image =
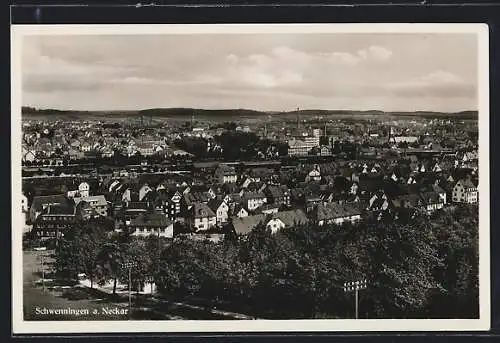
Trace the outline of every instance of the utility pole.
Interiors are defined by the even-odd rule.
[[[161,252],[161,243],[160,228],[158,228],[158,242],[157,240],[158,245],[157,248],[158,252],[157,271],[157,275],[159,275],[160,271]],[[153,294],[153,285],[154,277],[152,278],[151,287],[151,294]],[[156,287],[156,284],[155,285]],[[157,290],[157,287],[156,288]]]
[[[137,264],[134,262],[127,262],[122,265],[126,268],[128,268],[128,313],[129,321],[131,318],[131,308],[132,310],[131,301],[131,271],[134,266],[135,268]]]
[[[42,277],[42,286],[44,292],[45,290],[45,280],[44,261],[44,252],[46,251],[46,247],[36,247],[38,248],[34,248],[34,250],[40,252],[41,267]]]
[[[358,310],[359,294],[359,290],[362,290],[367,288],[367,283],[366,278],[362,280],[353,281],[349,282],[345,282],[343,288],[346,293],[350,292],[354,292],[355,294],[355,319],[358,319]]]

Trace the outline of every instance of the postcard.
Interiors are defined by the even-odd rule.
[[[120,333],[315,332],[382,331],[478,331],[490,329],[489,78],[488,26],[484,24],[398,24],[12,25],[12,121],[12,301],[14,334]]]

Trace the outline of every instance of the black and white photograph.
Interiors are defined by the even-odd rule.
[[[488,27],[480,24],[316,24],[172,25],[53,25],[12,27],[12,249],[14,333],[129,332],[486,330],[490,326],[489,213],[489,144]]]

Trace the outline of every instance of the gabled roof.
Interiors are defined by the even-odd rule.
[[[359,189],[361,191],[366,191],[370,193],[378,190],[383,188],[384,186],[384,180],[380,178],[376,178],[364,177],[360,179],[358,183]]]
[[[442,202],[440,198],[438,193],[431,191],[433,192],[423,192],[421,193],[421,197],[424,203],[427,204],[434,204]]]
[[[165,202],[171,199],[170,191],[168,189],[162,188],[158,189],[157,187],[156,193],[157,197],[156,196],[156,201],[160,202],[164,201]]]
[[[239,188],[240,187],[236,184],[234,183],[226,183],[221,186],[221,190],[225,193],[234,193],[238,192]]]
[[[215,198],[208,201],[207,205],[212,211],[216,212],[223,203],[225,203],[223,199],[217,198]]]
[[[313,192],[315,193],[310,193],[306,195],[305,196],[305,200],[308,201],[319,201],[323,198],[320,192]]]
[[[58,195],[36,196],[33,198],[32,205],[31,205],[35,210],[35,211],[39,212],[43,209],[43,205],[52,204],[61,204],[65,205],[69,204],[69,199],[63,194],[58,194]]]
[[[418,158],[416,155],[409,155],[407,159],[411,162],[415,163],[418,162],[419,159]]]
[[[234,229],[235,232],[240,235],[248,234],[250,232],[261,223],[266,219],[266,215],[262,214],[257,214],[259,215],[254,215],[241,218],[236,217],[232,218],[232,222],[231,225]]]
[[[209,197],[208,193],[202,192],[191,192],[183,195],[185,201],[188,206],[196,202],[208,202],[210,199],[210,195]]]
[[[216,172],[217,174],[228,175],[235,175],[237,174],[234,167],[222,164],[221,164],[217,167]]]
[[[239,193],[231,193],[233,194],[228,194],[231,200],[232,201],[236,203],[239,203],[242,199]]]
[[[361,211],[353,206],[346,204],[330,203],[324,204],[322,203],[317,206],[315,213],[315,219],[320,220],[328,220],[332,219],[349,217],[357,215],[361,215]]]
[[[261,189],[265,184],[264,182],[252,182],[248,185],[247,189],[250,191],[257,191]]]
[[[146,202],[155,202],[158,196],[158,193],[154,190],[150,190],[152,191],[148,191],[141,200],[141,201]]]
[[[197,202],[193,204],[192,211],[194,218],[198,218],[215,217],[216,215],[209,206],[203,203]]]
[[[207,192],[210,188],[211,187],[205,184],[195,184],[197,185],[192,185],[190,188],[190,192],[195,193]]]
[[[442,193],[446,193],[445,189],[443,187],[445,187],[445,184],[442,188],[440,185],[434,183],[431,185],[425,185],[422,187],[421,188],[422,192],[434,192],[438,194]]]
[[[462,179],[457,182],[457,183],[459,182],[466,188],[476,188],[476,187],[472,181],[471,179],[465,178],[466,179]]]
[[[293,227],[293,226],[306,224],[309,221],[306,215],[302,210],[298,209],[297,210],[283,211],[272,214],[272,218],[274,219],[278,219],[284,223],[286,227]]]
[[[145,213],[131,219],[130,224],[132,226],[157,227],[166,227],[173,223],[165,215],[157,213]]]
[[[416,194],[404,194],[406,195],[401,195],[394,198],[392,201],[393,206],[398,208],[403,207],[416,207],[418,206],[420,201],[420,197]]]
[[[306,190],[303,188],[296,187],[298,188],[293,188],[290,190],[291,196],[295,198],[299,198],[303,197],[306,193]]]
[[[374,208],[377,209],[381,208],[384,203],[387,200],[381,197],[377,197],[372,203],[370,207],[370,208]]]
[[[132,201],[134,202],[129,202],[127,208],[128,209],[132,210],[135,209],[141,210],[145,210],[149,209],[148,203],[144,202],[136,202]]]
[[[43,214],[52,215],[74,215],[75,213],[75,205],[70,202],[66,202],[68,203],[50,205],[42,212],[42,216]]]
[[[88,203],[92,202],[96,202],[96,205],[99,206],[105,206],[108,204],[104,195],[94,195],[96,196],[82,197],[77,197],[73,198],[73,200],[75,203],[75,205],[77,205],[81,202],[84,201]]]
[[[392,176],[393,172],[398,179],[401,177],[405,178],[408,177],[411,171],[408,165],[402,164],[397,164],[390,170],[388,174],[391,176]]]
[[[262,167],[256,167],[254,168],[253,168],[248,171],[248,175],[251,177],[266,177],[272,175],[274,172],[274,170],[270,168]]]
[[[272,204],[266,203],[256,209],[255,212],[260,213],[267,210],[278,209],[280,208],[280,206],[276,204]],[[248,213],[248,210],[247,211]]]
[[[261,199],[266,198],[266,195],[262,192],[246,192],[243,194],[243,198],[246,199]]]

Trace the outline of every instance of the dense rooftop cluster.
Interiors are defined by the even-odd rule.
[[[246,234],[259,224],[263,224],[273,231],[309,222],[321,225],[361,221],[365,218],[413,216],[418,212],[430,214],[454,203],[478,203],[478,163],[477,128],[475,122],[460,121],[453,125],[444,120],[397,120],[388,122],[368,120],[353,123],[348,120],[321,120],[312,117],[309,121],[294,121],[196,125],[181,122],[146,127],[98,121],[69,122],[53,121],[26,121],[23,125],[23,157],[25,177],[23,207],[28,214],[27,222],[39,236],[58,236],[71,221],[105,217],[114,222],[112,229],[119,231],[127,230],[137,235],[155,234],[170,237],[180,234]],[[44,186],[44,177],[51,180],[49,186]],[[84,172],[90,163],[93,173]],[[51,166],[51,174],[41,166]],[[177,155],[177,163],[173,163],[172,155]]]

